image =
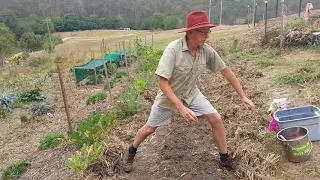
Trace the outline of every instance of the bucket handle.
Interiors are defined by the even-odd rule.
[[[310,148],[310,150],[308,154],[306,155],[310,155],[313,148],[313,146],[311,142],[311,140],[309,140]],[[294,148],[288,143],[285,144],[287,145],[292,148]]]

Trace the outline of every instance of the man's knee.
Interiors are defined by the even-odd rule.
[[[144,125],[144,129],[147,134],[151,134],[155,131],[157,127],[153,127],[148,125]]]
[[[205,115],[205,117],[209,122],[212,126],[213,126],[217,125],[222,124],[222,119],[220,114],[218,113],[211,113],[213,114],[209,114]]]

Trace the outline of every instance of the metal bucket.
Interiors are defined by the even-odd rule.
[[[287,157],[290,162],[303,162],[308,160],[311,156],[312,144],[308,136],[308,131],[306,128],[302,127],[290,127],[283,129],[277,133],[277,137],[282,143],[285,153]]]

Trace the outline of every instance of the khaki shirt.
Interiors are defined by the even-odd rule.
[[[168,82],[174,93],[180,100],[188,105],[195,99],[200,92],[196,85],[199,75],[203,73],[207,68],[213,72],[220,71],[226,67],[225,63],[224,63],[220,57],[212,47],[207,44],[199,47],[196,54],[196,59],[192,54],[187,45],[186,36],[185,37],[174,41],[169,44],[164,51],[157,68],[155,74],[168,79]],[[175,106],[170,102],[160,89],[155,99],[155,104],[159,105],[160,107],[167,108],[177,111]]]

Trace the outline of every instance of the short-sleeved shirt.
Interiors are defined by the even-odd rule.
[[[157,68],[155,74],[162,77],[168,79],[168,82],[174,93],[180,100],[188,105],[195,99],[200,92],[196,85],[199,76],[207,69],[212,70],[210,71],[215,72],[220,71],[226,67],[225,63],[213,48],[207,44],[198,47],[196,57],[193,56],[187,45],[187,35],[183,38],[179,39],[172,42],[166,47],[160,60]],[[157,95],[155,99],[155,104],[159,105],[160,107],[167,108],[177,111],[175,106],[170,102],[159,88]]]

